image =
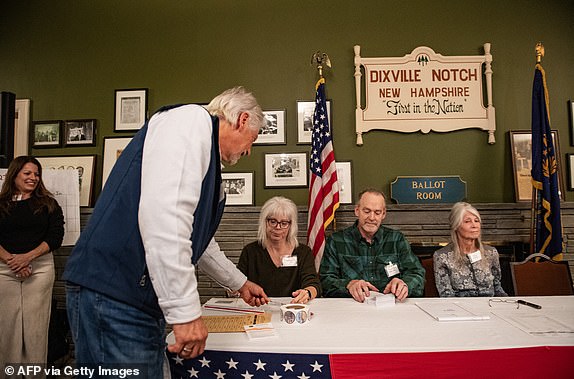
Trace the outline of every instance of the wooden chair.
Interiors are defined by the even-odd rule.
[[[510,266],[515,296],[546,296],[569,295],[574,295],[574,290],[569,266],[567,261],[555,261],[543,254],[536,253],[529,255],[523,262],[511,262]],[[539,262],[530,261],[535,258],[540,258]]]
[[[434,271],[434,267],[433,258],[429,258],[421,259],[421,263],[425,270],[425,280],[424,297],[439,297],[439,295],[436,286]]]

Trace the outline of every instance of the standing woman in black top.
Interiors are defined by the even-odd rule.
[[[64,236],[64,219],[62,209],[42,182],[42,167],[38,160],[31,156],[21,156],[14,159],[9,166],[0,194],[0,368],[7,363],[46,363],[47,355],[48,333],[53,285],[55,276],[54,263],[52,251],[60,247]]]

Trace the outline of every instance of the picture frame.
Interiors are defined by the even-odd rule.
[[[352,192],[353,194],[352,185],[352,161],[336,161],[336,165],[337,175],[339,186],[339,200],[340,204],[353,204]]]
[[[29,154],[29,148],[30,138],[29,134],[30,130],[30,99],[16,99],[15,104],[15,122],[14,145],[14,155],[15,157]]]
[[[574,146],[574,100],[569,100],[569,105],[568,110],[569,108],[570,126],[570,145],[573,146]]]
[[[568,188],[569,192],[574,190],[574,154],[570,153],[566,154],[566,155],[568,174]]]
[[[148,88],[137,88],[135,89],[125,89],[115,90],[115,116],[114,131],[128,131],[139,130],[145,122],[147,116],[148,100]]]
[[[532,149],[531,142],[532,140],[531,131],[527,130],[518,130],[516,131],[509,131],[510,137],[511,151],[515,189],[515,201],[532,201],[532,196],[531,170],[532,168]],[[559,175],[561,170],[560,157],[560,147],[558,130],[551,130],[555,150]],[[563,182],[558,175],[559,195],[562,201],[564,199]]]
[[[63,121],[59,120],[50,120],[48,121],[37,121],[33,122],[30,136],[31,140],[30,143],[32,148],[54,148],[61,147]]]
[[[77,146],[96,146],[96,119],[82,119],[80,120],[68,120],[64,121],[64,147]]]
[[[64,156],[42,157],[37,157],[42,166],[43,170],[62,170],[69,169],[77,170],[79,175],[80,206],[88,207],[92,205],[92,190],[94,179],[96,155],[85,155],[81,156]]]
[[[266,122],[266,126],[260,129],[259,135],[254,144],[264,145],[279,144],[286,144],[286,136],[285,128],[286,110],[269,110],[263,112]]]
[[[265,188],[288,187],[304,187],[308,186],[308,158],[307,153],[275,153],[271,154],[265,154]]]
[[[104,137],[103,151],[102,174],[102,181],[101,188],[103,189],[109,175],[112,169],[123,150],[131,141],[133,137]]]
[[[228,172],[226,173],[222,173],[222,186],[226,195],[226,205],[254,205],[254,172]]]
[[[297,101],[297,133],[298,137],[297,144],[311,144],[312,129],[313,117],[315,106],[315,101]],[[331,100],[327,100],[327,109],[329,121],[330,126],[332,126]]]

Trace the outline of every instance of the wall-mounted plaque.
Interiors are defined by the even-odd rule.
[[[458,176],[398,176],[391,184],[390,197],[399,204],[425,204],[448,203],[454,203],[466,199],[466,183]]]
[[[355,55],[356,117],[357,146],[363,144],[362,134],[374,129],[390,130],[400,132],[420,132],[427,133],[431,131],[445,132],[469,128],[478,128],[488,131],[488,143],[495,144],[495,110],[492,104],[492,77],[490,43],[484,43],[484,55],[470,56],[445,56],[435,53],[431,48],[423,46],[415,48],[411,53],[402,57],[366,58],[360,56],[360,46],[354,46]],[[484,105],[483,82],[483,74],[486,80],[486,106]],[[362,94],[364,94],[364,107],[362,101]]]

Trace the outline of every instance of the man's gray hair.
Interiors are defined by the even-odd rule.
[[[237,125],[238,120],[241,113],[245,112],[249,114],[249,128],[259,131],[261,127],[265,125],[265,121],[262,110],[253,94],[247,91],[244,87],[239,86],[227,90],[215,97],[206,107],[210,114],[222,118],[233,125]]]

